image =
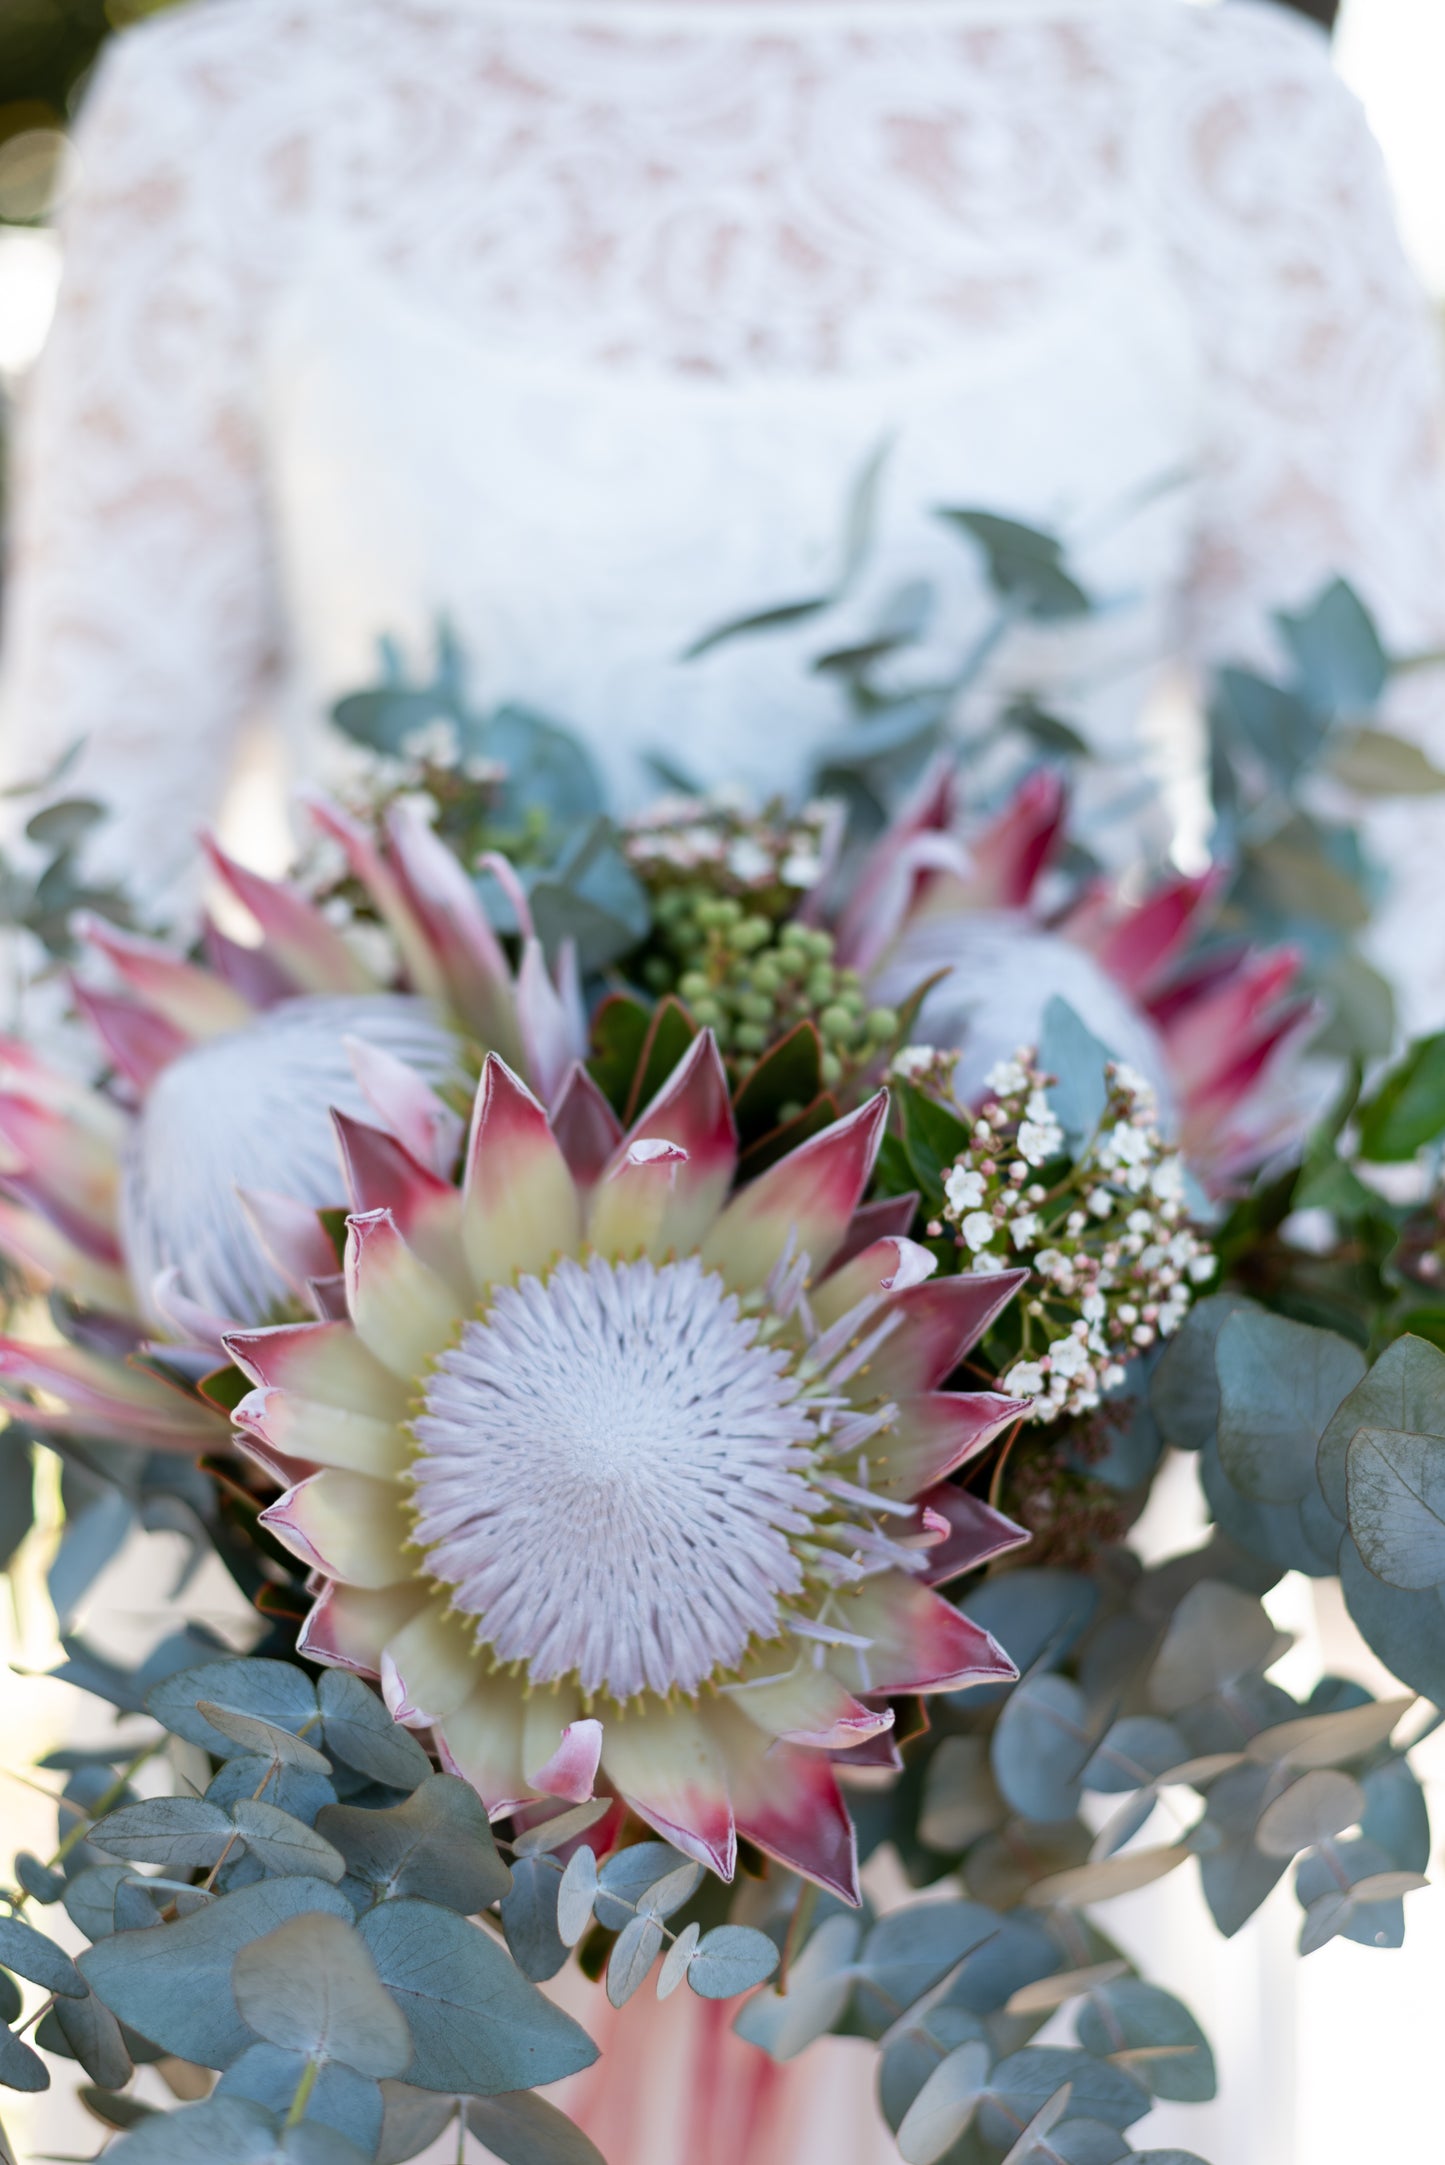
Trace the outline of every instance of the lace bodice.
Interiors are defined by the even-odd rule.
[[[1258,649],[1271,611],[1337,569],[1358,580],[1400,646],[1437,645],[1445,611],[1433,344],[1395,236],[1377,153],[1318,36],[1269,5],[1182,6],[1179,0],[301,0],[204,0],[119,39],[85,111],[59,316],[24,417],[5,688],[5,766],[23,773],[84,734],[83,784],[121,807],[108,855],[160,887],[218,803],[244,719],[279,688],[289,741],[315,762],[324,699],[369,675],[378,632],[424,647],[438,611],[452,613],[487,691],[551,706],[590,734],[623,793],[642,787],[641,754],[658,747],[695,770],[788,780],[831,718],[803,636],[681,669],[678,650],[709,623],[826,580],[856,467],[891,438],[874,588],[857,595],[858,621],[906,576],[944,582],[941,647],[966,636],[977,580],[930,514],[939,501],[970,501],[1066,528],[1099,586],[1125,603],[1081,654],[1056,640],[1025,659],[1034,676],[1098,680],[1097,733],[1127,750],[1155,664]]]

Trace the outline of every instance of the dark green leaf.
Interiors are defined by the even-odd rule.
[[[1053,622],[1088,614],[1091,605],[1086,592],[1066,570],[1062,543],[1047,533],[983,510],[945,508],[938,515],[970,536],[983,552],[989,580],[996,593],[1014,607],[1020,615],[1041,622]]]
[[[632,1092],[651,1024],[651,1012],[642,1002],[629,995],[614,994],[604,999],[592,1018],[589,1071],[620,1118],[625,1116]]]
[[[1357,1114],[1360,1154],[1369,1161],[1382,1163],[1407,1162],[1445,1131],[1445,1032],[1417,1041]]]
[[[808,1106],[821,1091],[821,1044],[816,1027],[807,1020],[797,1025],[763,1053],[737,1095],[735,1111],[739,1132],[745,1145],[754,1142],[778,1125],[785,1105]]]
[[[43,2061],[31,2047],[7,2028],[0,2028],[0,2085],[23,2092],[39,2092],[50,2088],[50,2075]]]
[[[415,2050],[405,2079],[425,2088],[486,2093],[532,2087],[555,2081],[593,2062],[597,2050],[577,2024],[546,2000],[486,1933],[449,1910],[408,1898],[381,1903],[360,1920],[358,1929],[369,1946],[383,1982],[407,2018]]]
[[[379,1811],[343,1805],[329,1806],[318,1815],[316,1831],[340,1851],[352,1873],[375,1889],[379,1897],[406,1894],[441,1903],[472,1916],[506,1895],[512,1883],[510,1872],[498,1854],[484,1807],[470,1785],[451,1775],[432,1774],[403,1803]]]
[[[668,1080],[698,1034],[697,1027],[679,1000],[670,995],[660,1002],[651,1019],[632,1080],[625,1120],[634,1120]]]

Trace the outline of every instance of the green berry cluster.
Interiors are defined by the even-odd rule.
[[[763,1051],[803,1020],[815,1022],[823,1041],[822,1078],[830,1089],[883,1054],[896,1040],[900,1019],[891,1008],[869,1005],[857,972],[836,966],[831,934],[790,921],[781,926],[737,899],[679,886],[659,895],[654,904],[658,944],[643,966],[651,990],[676,993],[700,1025],[711,1028],[739,1077],[748,1074]]]

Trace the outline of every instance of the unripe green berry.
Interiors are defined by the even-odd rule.
[[[713,989],[711,982],[707,975],[699,971],[694,970],[684,973],[679,981],[678,990],[682,999],[690,1005],[709,996]]]
[[[719,1029],[724,1019],[723,1009],[714,997],[703,997],[689,1002],[693,1018],[701,1028]]]
[[[824,1050],[820,1064],[821,1079],[826,1087],[833,1088],[841,1081],[843,1072],[842,1064],[837,1055],[830,1051]]]
[[[896,1036],[901,1022],[895,1009],[884,1007],[871,1009],[866,1017],[869,1036],[876,1043],[886,1043]]]
[[[818,1018],[819,1026],[825,1038],[846,1045],[854,1036],[856,1027],[855,1018],[841,1005],[833,1004],[824,1008]]]
[[[740,1022],[733,1032],[734,1041],[740,1050],[745,1052],[760,1053],[764,1050],[768,1041],[767,1031],[760,1025],[748,1022]]]
[[[773,1015],[773,1002],[757,992],[745,992],[737,995],[734,1002],[737,1012],[747,1021],[763,1024],[771,1022]]]

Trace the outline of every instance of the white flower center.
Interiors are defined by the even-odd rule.
[[[752,1640],[780,1630],[779,1600],[800,1591],[804,1575],[789,1538],[806,1532],[820,1503],[806,1477],[817,1426],[782,1353],[764,1347],[719,1277],[694,1260],[658,1265],[563,1261],[548,1278],[495,1289],[484,1320],[469,1321],[426,1383],[424,1412],[416,1421],[416,1534],[435,1576],[455,1589],[456,1605],[477,1620],[478,1642],[540,1683],[575,1675],[586,1692],[692,1691],[710,1675],[734,1667]]]

